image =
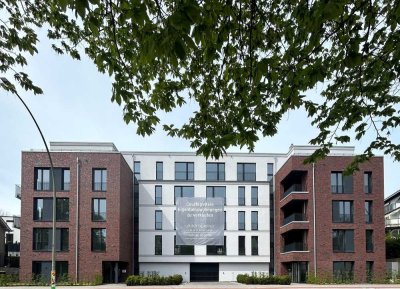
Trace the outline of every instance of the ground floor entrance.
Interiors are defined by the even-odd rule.
[[[190,263],[190,281],[193,282],[218,282],[219,280],[219,263]]]
[[[128,275],[128,263],[124,262],[103,261],[102,265],[102,269],[103,283],[120,283],[125,281]]]
[[[289,275],[291,275],[292,281],[294,283],[305,283],[308,270],[308,262],[304,261],[302,262],[291,262],[289,265]]]

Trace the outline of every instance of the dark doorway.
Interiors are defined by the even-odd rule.
[[[106,262],[104,261],[102,265],[103,279],[103,283],[120,283],[125,281],[127,277],[128,267],[128,263],[124,262]]]
[[[292,282],[295,283],[305,283],[308,270],[308,262],[292,262],[291,265],[291,272]]]
[[[214,282],[218,282],[219,280],[219,263],[191,263],[190,266],[190,281],[193,282],[207,282],[209,281]]]

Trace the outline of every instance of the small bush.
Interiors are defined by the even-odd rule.
[[[129,276],[126,280],[126,285],[129,286],[137,286],[156,285],[178,285],[182,283],[183,279],[184,278],[180,275],[162,276],[158,276],[158,274],[153,274],[149,276],[135,275],[133,275]]]
[[[19,281],[18,275],[14,274],[1,274],[0,277],[0,286],[5,286],[13,284],[20,282]]]
[[[262,273],[256,274],[258,273],[252,273],[252,275],[245,274],[241,274],[237,275],[237,281],[238,283],[249,284],[256,284],[267,285],[271,284],[284,285],[290,285],[291,281],[290,277],[286,275],[282,276],[270,276],[266,274]]]

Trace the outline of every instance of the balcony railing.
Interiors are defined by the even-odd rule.
[[[292,243],[284,245],[283,252],[287,252],[298,251],[307,251],[307,247],[305,243],[299,242],[296,242]]]
[[[301,192],[303,191],[303,187],[302,184],[294,184],[291,186],[283,193],[282,198],[282,199],[284,198],[293,192],[298,191],[296,192]]]
[[[385,226],[388,227],[400,227],[400,219],[385,219]]]
[[[300,213],[294,213],[283,219],[282,226],[283,226],[289,223],[296,221],[306,221],[306,218],[304,214]]]

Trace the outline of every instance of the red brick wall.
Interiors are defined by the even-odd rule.
[[[385,272],[384,212],[383,208],[384,192],[383,157],[376,157],[360,165],[360,170],[353,175],[353,194],[332,194],[330,177],[331,171],[343,171],[348,164],[352,161],[352,157],[331,156],[324,159],[315,164],[316,223],[317,265],[317,275],[331,275],[333,270],[333,261],[354,261],[354,272],[355,280],[359,282],[365,281],[366,275],[366,261],[374,261],[374,275],[379,278],[383,276]],[[277,274],[287,273],[281,262],[302,261],[309,261],[309,273],[314,274],[313,253],[313,214],[312,191],[312,164],[303,165],[304,157],[292,156],[276,174],[276,227],[275,247],[276,253],[275,262]],[[308,237],[307,241],[309,253],[295,253],[281,254],[282,239],[279,232],[283,216],[280,208],[290,200],[298,197],[308,200],[307,214],[309,222]],[[303,170],[307,171],[306,189],[308,194],[297,196],[293,195],[282,201],[280,200],[283,193],[281,182],[292,170]],[[355,253],[334,253],[332,246],[332,229],[354,229],[354,237]],[[332,223],[332,200],[353,200],[354,222],[349,224],[342,224]],[[365,224],[364,204],[366,200],[373,200],[373,224]],[[363,186],[363,176],[366,171],[372,172],[372,194],[365,194]],[[365,233],[366,229],[373,229],[374,253],[366,253],[366,244]]]
[[[125,261],[130,263],[130,258],[120,251],[120,241],[122,233],[121,220],[124,219],[124,224],[132,228],[132,219],[130,213],[133,209],[131,201],[124,202],[123,199],[130,198],[129,193],[133,191],[131,182],[126,182],[128,176],[132,177],[132,173],[120,153],[90,153],[52,152],[54,167],[69,167],[71,182],[69,192],[57,192],[57,197],[68,197],[70,203],[69,222],[58,222],[56,227],[69,228],[69,252],[56,252],[56,261],[68,261],[68,270],[71,277],[75,279],[76,269],[75,257],[76,217],[77,178],[77,156],[80,160],[79,220],[79,255],[78,262],[79,280],[93,280],[96,275],[102,275],[102,261]],[[32,271],[32,261],[51,261],[51,252],[32,252],[33,227],[52,227],[51,222],[45,222],[33,221],[33,197],[52,197],[52,191],[34,191],[34,167],[49,167],[47,154],[39,152],[22,152],[21,207],[21,261],[20,276],[21,280],[30,280]],[[106,245],[106,252],[91,252],[91,232],[92,228],[107,228]],[[92,192],[92,168],[107,168],[107,192]],[[92,222],[91,215],[92,198],[107,198],[106,222]],[[131,234],[126,234],[124,240],[128,245],[132,243]]]

